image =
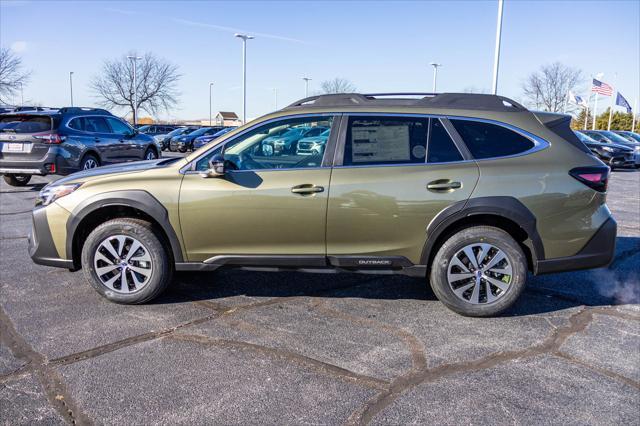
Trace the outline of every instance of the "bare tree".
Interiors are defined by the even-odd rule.
[[[321,92],[325,94],[350,93],[357,91],[355,85],[350,81],[346,79],[339,78],[335,78],[331,80],[326,80],[321,83]]]
[[[17,56],[8,48],[0,48],[0,103],[10,104],[9,98],[13,97],[16,93],[24,85],[28,82],[31,73],[22,69],[22,60]]]
[[[178,67],[163,59],[157,57],[152,53],[145,53],[137,63],[137,75],[136,79],[137,93],[137,108],[134,108],[134,70],[133,61],[126,56],[136,56],[134,51],[118,59],[105,61],[100,75],[95,76],[90,86],[99,98],[102,106],[109,108],[125,107],[131,110],[135,122],[137,122],[136,111],[141,109],[152,115],[156,115],[160,111],[168,111],[177,104],[179,95],[176,86],[181,76],[178,72]]]
[[[527,99],[528,103],[538,109],[542,109],[552,112],[559,112],[563,111],[569,91],[575,91],[578,86],[582,83],[583,76],[580,70],[566,66],[558,62],[542,66],[539,71],[533,73],[523,82],[522,87],[524,94]]]

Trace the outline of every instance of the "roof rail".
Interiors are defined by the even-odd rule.
[[[510,99],[502,96],[485,94],[461,93],[435,93],[413,92],[399,92],[395,93],[380,93],[368,94],[350,93],[319,95],[308,97],[295,102],[283,109],[293,109],[305,107],[332,107],[377,106],[399,106],[423,108],[464,109],[502,111],[526,111],[525,107]]]
[[[113,115],[112,113],[106,110],[101,108],[83,107],[63,107],[58,109],[59,112],[63,114],[68,113],[74,113],[78,114],[87,113],[98,114],[109,115]]]

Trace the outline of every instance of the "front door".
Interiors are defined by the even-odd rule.
[[[331,262],[341,266],[392,265],[384,262],[400,262],[400,266],[406,266],[405,259],[414,264],[419,264],[428,225],[438,213],[451,204],[468,199],[479,178],[478,167],[474,161],[465,161],[440,119],[425,117],[387,116],[349,116],[343,147],[338,153],[338,160],[332,174],[327,219],[327,253]]]
[[[278,120],[259,125],[223,143],[195,161],[193,170],[186,173],[182,184],[180,198],[180,219],[185,248],[190,262],[198,262],[226,256],[245,257],[244,264],[250,264],[252,256],[290,257],[292,266],[296,264],[297,255],[301,264],[314,264],[312,258],[323,263],[326,252],[325,240],[326,214],[331,167],[323,161],[323,154],[302,155],[289,151],[281,151],[264,155],[261,141],[290,128],[315,126],[330,129],[335,120],[330,114]],[[226,163],[226,174],[222,177],[203,177],[198,173],[207,170],[209,158],[218,153],[223,153]]]

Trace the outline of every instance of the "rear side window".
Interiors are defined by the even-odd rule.
[[[474,158],[479,159],[500,157],[514,155],[522,153],[534,147],[534,143],[528,138],[502,126],[494,124],[469,120],[462,120],[450,119],[451,122],[467,146]]]
[[[434,117],[431,121],[431,126],[429,134],[428,156],[428,163],[437,163],[459,161],[463,160],[462,156],[440,120]]]
[[[85,131],[89,132],[104,133],[111,133],[111,130],[107,124],[104,118],[100,117],[85,117]]]
[[[47,116],[14,115],[13,115],[11,116],[5,116],[0,118],[0,131],[6,133],[24,134],[45,132],[53,130],[53,121],[51,117]]]
[[[350,117],[345,144],[343,163],[346,166],[392,164],[404,164],[425,163],[429,118],[391,117],[387,118],[367,117]]]
[[[76,130],[84,131],[85,129],[84,122],[84,118],[80,117],[78,117],[73,119],[69,122],[68,127],[69,127]]]

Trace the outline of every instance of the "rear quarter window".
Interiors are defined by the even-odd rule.
[[[516,132],[502,126],[495,124],[470,120],[450,119],[451,122],[465,143],[474,158],[479,159],[492,158],[516,155],[532,149],[535,145],[530,139]]]

